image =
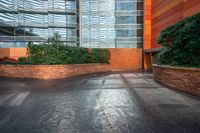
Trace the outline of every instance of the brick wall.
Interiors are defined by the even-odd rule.
[[[107,72],[111,71],[111,69],[110,65],[104,64],[77,64],[73,65],[0,65],[0,77],[22,78],[26,78],[43,79],[58,79],[70,77],[80,75],[94,73],[103,72]]]
[[[163,66],[155,65],[154,64],[153,69],[154,80],[162,84],[175,89],[190,93],[194,95],[196,95],[200,96],[200,68],[193,68],[177,67]]]

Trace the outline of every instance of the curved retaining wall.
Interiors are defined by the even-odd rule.
[[[191,93],[191,94],[200,96],[200,68],[192,68],[180,67],[162,66],[158,65],[154,65],[153,68],[153,72],[154,80],[158,82],[171,88],[172,88],[186,92]]]
[[[64,78],[81,75],[94,73],[107,72],[111,71],[111,69],[110,65],[104,64],[76,64],[72,65],[0,65],[0,77],[22,78],[44,79],[59,79]]]

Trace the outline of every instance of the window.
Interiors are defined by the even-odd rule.
[[[116,32],[116,36],[119,37],[136,37],[137,35],[136,30],[127,30],[121,29],[117,29]]]
[[[136,24],[137,23],[136,20],[137,18],[134,16],[117,16],[116,19],[116,23],[119,24]]]
[[[138,14],[137,5],[138,1],[136,0],[82,0],[80,1],[81,5],[81,10],[80,10],[82,15],[81,26],[82,30],[81,41],[81,46],[94,48],[95,47],[103,48],[124,47],[133,48],[137,47],[137,35],[138,28],[144,30],[141,28],[143,22],[139,23],[137,17],[142,15]]]
[[[116,3],[115,6],[116,10],[136,10],[137,8],[136,4],[138,3],[134,2],[125,2],[123,3]]]

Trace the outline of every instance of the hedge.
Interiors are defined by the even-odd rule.
[[[64,45],[62,41],[60,40],[60,36],[57,34],[55,34],[53,38],[50,39],[48,43],[38,45],[30,44],[28,46],[28,57],[23,57],[19,58],[19,62],[13,62],[13,64],[18,64],[45,65],[64,64],[75,64],[94,63],[104,63],[109,64],[110,58],[110,51],[106,49],[94,49],[90,50],[86,48],[77,47],[67,46],[69,45]]]
[[[185,19],[167,28],[161,32],[159,37],[157,41],[158,43],[159,44],[163,46],[163,48],[159,54],[158,55],[158,64],[163,65],[181,66],[196,67],[200,67],[200,13]]]
[[[104,63],[109,64],[110,57],[110,53],[109,50],[105,49],[94,49],[90,51],[88,49],[84,48],[68,46],[63,44],[42,44],[40,45],[29,45],[28,47],[30,56],[26,57],[19,58],[19,62],[22,64],[40,64],[44,65],[57,64],[75,64],[94,63]]]

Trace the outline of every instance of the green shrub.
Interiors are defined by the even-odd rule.
[[[93,49],[91,52],[91,62],[94,63],[99,63],[97,62],[109,64],[110,57],[111,55],[110,56],[110,51],[105,49]]]
[[[165,65],[181,66],[196,67],[200,67],[200,13],[198,14],[193,16],[185,19],[169,27],[161,32],[157,42],[163,46],[163,50],[159,53],[158,58],[158,64]]]
[[[20,64],[29,64],[28,59],[27,57],[22,57],[18,59]]]
[[[44,44],[38,45],[30,44],[28,45],[29,55],[28,57],[23,57],[19,59],[20,63],[23,64],[74,64],[93,63],[105,63],[109,64],[110,56],[110,51],[105,49],[94,49],[91,51],[90,52],[87,48],[75,47],[65,45],[59,40],[59,36],[57,34],[56,36],[51,39],[50,39],[48,44]]]

